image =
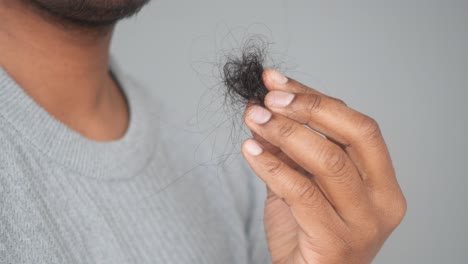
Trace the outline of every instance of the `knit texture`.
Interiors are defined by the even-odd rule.
[[[240,155],[235,155],[227,162],[202,163],[200,157],[209,157],[210,149],[200,149],[200,138],[174,124],[177,117],[169,107],[165,106],[150,92],[123,74],[113,61],[110,67],[128,101],[130,112],[130,126],[122,139],[109,142],[97,142],[86,138],[69,128],[44,110],[0,67],[0,263],[113,263],[271,263],[265,239],[263,217],[265,186],[250,170]]]

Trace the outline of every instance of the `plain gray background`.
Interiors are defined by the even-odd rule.
[[[138,16],[123,22],[117,28],[112,52],[125,70],[158,93],[163,99],[186,113],[188,118],[196,112],[210,83],[209,67],[199,62],[214,62],[220,48],[225,48],[226,36],[242,36],[242,30],[253,33],[263,33],[273,38],[272,52],[288,67],[287,74],[326,93],[342,99],[354,108],[374,117],[379,121],[390,149],[400,182],[408,201],[408,211],[404,221],[388,240],[374,263],[468,263],[468,183],[466,169],[468,162],[466,151],[468,144],[468,108],[465,104],[468,94],[468,1],[384,1],[242,0],[154,0]]]

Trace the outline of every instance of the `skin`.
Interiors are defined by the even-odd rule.
[[[274,263],[370,263],[393,230],[399,225],[406,211],[406,202],[396,179],[390,156],[378,125],[375,120],[350,108],[340,100],[325,95],[294,80],[286,78],[273,70],[266,70],[263,75],[264,82],[269,91],[265,99],[266,108],[255,105],[248,105],[245,116],[245,122],[254,134],[254,138],[244,142],[242,150],[245,158],[255,172],[268,186],[268,195],[265,206],[265,227],[269,247]]]
[[[48,112],[67,126],[88,138],[97,141],[111,141],[121,138],[127,130],[129,118],[128,106],[124,96],[109,72],[108,66],[111,37],[116,21],[137,11],[146,1],[138,0],[18,0],[0,0],[0,64],[26,92],[31,97]],[[82,4],[83,12],[74,12],[78,3]],[[117,14],[112,10],[125,8],[125,12]],[[96,20],[96,14],[107,14],[100,20]],[[43,6],[38,8],[37,3]]]
[[[265,84],[270,91],[265,100],[266,109],[249,104],[244,120],[255,136],[244,143],[242,149],[244,156],[252,168],[268,187],[268,195],[265,206],[265,227],[270,251],[274,263],[370,263],[386,239],[403,218],[406,210],[406,203],[397,182],[389,154],[377,124],[374,120],[348,107],[339,100],[329,97],[268,69],[263,75]],[[138,11],[146,1],[134,0],[0,0],[0,64],[24,90],[32,98],[48,112],[69,127],[90,139],[98,141],[109,141],[122,137],[128,126],[129,113],[125,98],[109,71],[108,66],[110,43],[115,22]],[[292,99],[288,105],[278,106],[285,98]],[[317,131],[327,137],[320,136],[313,131]]]

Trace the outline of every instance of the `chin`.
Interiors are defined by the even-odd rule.
[[[71,22],[86,25],[101,25],[112,24],[122,19],[136,14],[150,0],[28,0],[45,11],[52,15]]]

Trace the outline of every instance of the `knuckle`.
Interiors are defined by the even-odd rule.
[[[394,202],[394,207],[391,214],[393,216],[387,221],[389,221],[389,225],[392,230],[396,228],[402,221],[406,214],[407,210],[407,204],[406,200],[402,195],[402,198],[398,199]]]
[[[341,99],[329,96],[327,97],[334,101],[338,103],[339,104],[346,106],[348,105],[342,100]]]
[[[322,106],[322,97],[321,95],[313,94],[308,94],[305,106],[305,110],[310,113],[314,113],[319,112]]]
[[[287,138],[294,134],[297,128],[297,124],[296,126],[293,122],[283,122],[279,127],[278,133],[281,138]]]
[[[335,98],[335,102],[336,101],[340,104],[346,106],[348,106],[343,100]]]
[[[399,209],[397,213],[399,219],[398,224],[402,222],[401,221],[405,216],[407,212],[407,202],[405,198],[403,196],[400,203]]]
[[[322,153],[320,159],[325,169],[334,175],[340,176],[344,174],[345,174],[347,166],[347,159],[346,155],[343,151],[334,149],[329,149],[329,148],[321,152]]]
[[[297,183],[295,188],[295,192],[296,192],[299,199],[303,201],[308,201],[315,200],[317,195],[317,188],[309,181],[302,181],[301,183]]]
[[[283,171],[283,168],[284,166],[282,162],[277,160],[274,160],[266,162],[265,167],[266,165],[266,171],[272,176],[276,176],[280,175]]]
[[[358,136],[366,140],[371,140],[380,139],[381,137],[381,132],[380,127],[375,119],[372,118],[367,116],[365,116],[357,123]]]

